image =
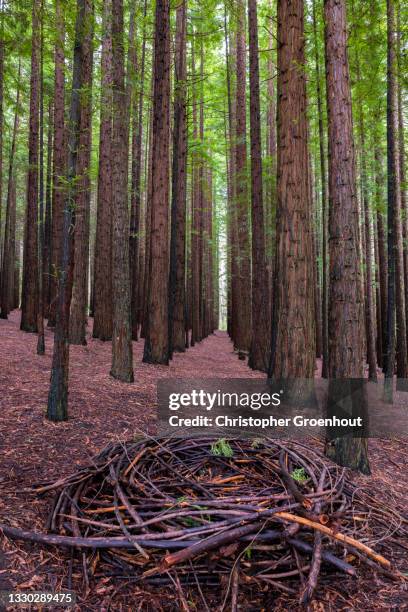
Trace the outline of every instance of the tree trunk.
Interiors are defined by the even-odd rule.
[[[113,219],[112,248],[112,284],[113,324],[111,376],[125,382],[133,382],[133,362],[131,320],[130,269],[129,260],[129,222],[127,196],[128,174],[128,112],[126,104],[123,34],[123,0],[112,0],[112,45],[113,67],[113,120],[112,143],[112,197]]]
[[[94,262],[94,316],[93,337],[106,341],[112,339],[112,211],[111,207],[112,199],[112,168],[111,164],[112,150],[112,35],[111,31],[112,7],[112,0],[104,0],[103,16],[104,32],[102,43],[101,66],[101,100],[99,146],[99,161],[97,211]]]
[[[140,250],[141,242],[140,238],[142,197],[141,190],[142,164],[143,126],[144,87],[145,73],[146,43],[146,27],[144,21],[142,40],[142,44],[140,74],[140,88],[139,97],[134,91],[133,112],[132,137],[132,172],[131,197],[130,242],[130,267],[132,292],[131,299],[132,327],[132,339],[138,341],[138,329],[140,322],[140,313],[141,309],[140,296],[140,285],[143,284],[143,278],[141,274],[140,259]],[[147,6],[147,0],[145,0],[143,17],[145,21]]]
[[[322,347],[323,351],[322,356],[322,377],[327,379],[328,373],[328,295],[327,270],[328,266],[327,247],[327,216],[328,218],[327,195],[326,159],[324,135],[323,114],[323,101],[321,89],[320,64],[318,45],[317,29],[316,2],[313,0],[313,21],[314,43],[316,86],[317,105],[318,115],[319,139],[320,169],[321,187],[322,217]]]
[[[14,283],[15,241],[15,218],[16,214],[15,205],[15,186],[14,165],[17,135],[19,127],[20,99],[21,71],[21,61],[20,59],[18,71],[16,99],[14,120],[10,153],[9,161],[7,194],[5,228],[3,250],[0,304],[0,318],[7,319],[8,313],[14,308],[14,298],[12,292],[12,287]],[[13,227],[13,218],[14,220],[14,230]]]
[[[375,164],[375,175],[376,195],[377,215],[376,213],[379,259],[379,275],[380,293],[381,315],[382,325],[381,330],[381,344],[382,348],[381,359],[379,362],[385,373],[386,365],[387,333],[387,316],[388,274],[386,235],[384,217],[381,207],[383,200],[383,168],[381,151],[379,143],[377,141],[374,148]]]
[[[373,271],[372,248],[372,227],[371,212],[370,208],[366,159],[365,130],[362,104],[360,99],[359,104],[359,125],[361,152],[361,172],[362,194],[362,201],[364,216],[365,240],[365,264],[366,268],[365,281],[365,315],[366,327],[367,349],[367,358],[369,369],[369,379],[377,383],[377,364],[376,353],[375,330],[375,308],[373,292],[373,282],[372,275]]]
[[[54,127],[53,150],[53,179],[52,202],[52,247],[51,251],[50,304],[48,326],[54,326],[56,319],[56,310],[58,297],[57,293],[61,264],[62,231],[64,211],[64,178],[66,174],[66,164],[67,154],[66,147],[67,143],[65,125],[65,53],[64,49],[65,29],[64,10],[60,0],[56,0],[55,4],[56,16],[55,68],[54,83]]]
[[[38,171],[39,127],[40,42],[40,15],[41,5],[40,0],[33,0],[32,17],[32,38],[31,61],[30,96],[29,141],[27,196],[27,202],[25,220],[24,248],[23,271],[21,330],[29,332],[37,332],[38,297]]]
[[[52,221],[52,152],[53,142],[52,138],[53,130],[53,101],[50,97],[48,116],[47,151],[46,189],[45,202],[44,238],[43,276],[43,291],[44,313],[45,318],[49,317],[50,297],[51,258],[52,233],[51,235]]]
[[[187,145],[187,120],[186,107],[187,97],[186,80],[187,76],[186,55],[186,43],[187,13],[186,0],[184,0],[177,10],[176,25],[175,69],[174,82],[174,113],[173,146],[172,187],[171,220],[170,268],[169,301],[169,338],[170,348],[169,355],[171,359],[173,351],[185,352],[185,248],[186,214]]]
[[[88,280],[90,225],[90,169],[92,138],[92,79],[93,57],[93,29],[94,13],[93,0],[85,0],[85,34],[82,59],[83,64],[82,73],[83,82],[81,98],[80,138],[77,165],[78,184],[77,191],[75,218],[75,243],[73,288],[70,318],[70,343],[80,345],[86,345],[86,333],[88,309]]]
[[[37,354],[42,356],[45,352],[44,317],[43,285],[44,271],[43,266],[44,244],[44,73],[43,67],[44,63],[44,0],[41,0],[41,26],[40,61],[40,94],[39,127],[40,132],[39,141],[39,209],[38,238],[38,302],[37,325],[38,329],[37,348]]]
[[[302,0],[295,0],[290,3],[278,0],[278,139],[276,253],[274,292],[274,310],[271,361],[269,375],[275,378],[313,378],[315,366],[315,329],[313,279],[313,238],[311,224],[311,208],[308,177],[309,167],[307,139],[307,119],[306,82],[304,70],[298,67],[304,65],[304,6]]]
[[[403,99],[403,86],[404,70],[402,58],[401,35],[401,3],[398,4],[397,25],[397,44],[398,78],[398,138],[399,159],[401,199],[402,227],[403,245],[404,277],[404,294],[406,318],[406,330],[408,335],[408,212],[405,165],[406,161],[405,156],[405,143],[404,122]]]
[[[191,306],[192,314],[192,323],[191,346],[201,340],[200,333],[200,240],[201,222],[199,172],[199,155],[196,150],[192,152],[192,214],[191,237],[191,261],[192,283],[192,302]],[[196,88],[193,83],[192,92],[192,111],[193,138],[196,142],[198,138],[197,103],[197,95]],[[191,45],[191,58],[193,79],[196,79],[195,52],[195,34],[194,32]]]
[[[351,97],[347,51],[345,0],[325,0],[324,6],[325,24],[326,85],[327,97],[329,150],[329,229],[330,277],[328,322],[329,336],[329,352],[328,373],[330,379],[363,378],[364,348],[364,300],[362,289],[359,241],[358,210],[352,119]],[[334,438],[327,444],[326,453],[335,461],[350,468],[369,473],[366,439],[350,437]],[[329,380],[329,397],[335,393],[336,380]],[[366,406],[356,406],[362,410]]]
[[[249,352],[251,341],[251,267],[249,229],[248,210],[248,187],[247,164],[246,135],[246,48],[245,25],[245,12],[243,0],[237,0],[236,78],[236,114],[235,173],[236,188],[235,203],[237,211],[239,261],[240,295],[236,305],[237,309],[237,326],[235,342],[238,351]]]
[[[5,49],[4,32],[4,9],[3,2],[1,2],[0,9],[0,55],[0,288],[3,281],[1,280],[3,265],[2,254],[4,251],[4,247],[2,250],[2,212],[3,190],[3,140],[4,102],[4,53]]]
[[[263,193],[260,113],[259,76],[258,41],[258,30],[256,0],[248,0],[248,20],[250,71],[250,124],[251,146],[251,207],[252,229],[252,334],[250,352],[248,364],[251,368],[266,372],[269,364],[270,339],[268,287],[266,272],[265,238]]]
[[[168,364],[169,354],[168,327],[168,269],[169,255],[168,232],[169,221],[168,216],[169,192],[169,110],[170,88],[170,9],[169,0],[157,0],[156,5],[154,62],[154,82],[152,140],[152,176],[151,227],[150,282],[148,296],[148,317],[143,361],[149,363]]]
[[[83,64],[82,60],[85,31],[84,25],[86,0],[77,0],[77,10],[75,32],[72,84],[69,121],[70,130],[68,145],[68,159],[65,200],[64,207],[61,258],[61,271],[57,291],[58,299],[50,386],[48,398],[47,418],[53,421],[62,421],[68,419],[68,388],[69,366],[69,324],[73,274],[74,236],[72,228],[75,224],[75,208],[72,204],[76,197],[76,172],[79,143],[79,135],[81,108],[80,98],[82,85],[82,74]]]
[[[404,273],[401,216],[401,196],[399,164],[398,129],[397,63],[396,52],[395,0],[387,0],[387,156],[388,178],[388,277],[387,322],[387,356],[385,388],[385,396],[388,401],[392,401],[392,385],[394,372],[395,356],[397,363],[397,377],[403,379],[408,378],[404,283]],[[395,327],[399,330],[397,335]]]

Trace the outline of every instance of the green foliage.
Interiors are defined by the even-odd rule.
[[[305,483],[308,479],[308,477],[306,473],[305,472],[304,468],[297,468],[291,473],[291,477],[297,482],[301,484]]]
[[[227,458],[232,458],[234,454],[233,450],[229,443],[226,439],[222,438],[212,444],[211,449],[211,454],[215,456],[219,456]]]

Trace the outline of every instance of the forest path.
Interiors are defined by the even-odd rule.
[[[218,331],[182,354],[176,354],[168,367],[142,363],[143,341],[134,342],[134,384],[128,384],[117,381],[109,376],[111,361],[111,343],[91,338],[92,320],[88,327],[88,346],[70,346],[69,419],[66,423],[53,424],[45,419],[52,353],[53,332],[46,328],[46,353],[43,357],[36,354],[37,335],[19,331],[20,311],[14,311],[7,320],[0,320],[0,434],[6,449],[6,469],[1,476],[11,478],[22,486],[56,477],[74,470],[74,463],[81,463],[90,455],[101,449],[109,440],[130,438],[140,429],[153,432],[155,428],[156,386],[159,378],[257,378],[265,376],[248,368],[245,361],[239,360],[226,333]]]

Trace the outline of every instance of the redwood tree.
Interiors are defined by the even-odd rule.
[[[77,0],[72,86],[69,121],[68,161],[63,220],[62,246],[61,253],[61,270],[57,290],[58,297],[50,387],[48,398],[47,417],[53,421],[62,421],[68,419],[68,387],[69,365],[69,324],[72,287],[74,235],[71,228],[75,225],[76,174],[79,139],[79,133],[81,109],[80,96],[83,79],[83,45],[85,33],[84,22],[86,0]]]
[[[112,168],[111,164],[112,146],[112,31],[112,0],[104,0],[103,11],[103,33],[101,59],[101,87],[100,110],[99,155],[97,202],[97,212],[94,263],[94,317],[93,336],[104,341],[112,339],[112,212],[111,208],[112,196]]]
[[[308,174],[309,170],[307,132],[307,116],[304,40],[304,0],[278,0],[278,88],[277,125],[278,137],[277,181],[276,256],[273,303],[274,307],[270,376],[277,378],[313,378],[315,365],[315,326],[313,282],[313,240],[311,224],[311,209]]]
[[[176,25],[176,39],[174,85],[174,113],[173,146],[172,189],[171,216],[170,276],[169,283],[169,330],[170,356],[173,351],[185,351],[185,241],[186,219],[186,190],[187,168],[187,125],[186,102],[187,90],[186,41],[187,13],[186,0],[183,1],[177,10]]]
[[[16,102],[9,160],[7,193],[5,227],[3,248],[2,269],[0,289],[0,318],[7,319],[8,313],[13,309],[14,305],[13,289],[14,281],[15,243],[15,219],[16,215],[15,204],[15,171],[14,167],[17,135],[19,127],[20,99],[21,80],[21,59],[19,63],[17,83]]]
[[[38,170],[39,138],[40,70],[40,22],[41,0],[33,0],[32,11],[32,37],[30,91],[30,112],[29,127],[28,160],[27,199],[25,222],[23,270],[21,330],[29,332],[37,332],[38,298]]]
[[[55,7],[56,31],[55,48],[54,97],[54,124],[53,147],[53,178],[52,197],[51,262],[50,293],[50,303],[48,325],[55,326],[57,299],[57,290],[60,272],[63,218],[64,210],[64,179],[66,172],[66,161],[67,157],[65,123],[65,52],[64,48],[65,34],[65,23],[63,7],[61,0],[55,0]]]
[[[357,194],[350,83],[347,50],[346,17],[345,0],[325,0],[324,8],[325,22],[325,52],[326,62],[329,156],[329,235],[330,275],[328,320],[329,338],[329,359],[328,363],[329,393],[335,393],[332,379],[358,379],[364,377],[364,299],[362,288],[359,236],[359,215]],[[340,464],[368,473],[367,440],[362,438],[343,437],[333,439],[327,446],[327,454]]]
[[[111,376],[125,382],[133,382],[133,363],[131,317],[130,272],[129,259],[129,221],[127,197],[128,173],[128,127],[127,123],[128,115],[126,104],[127,99],[125,85],[124,53],[123,36],[123,0],[112,0],[112,45],[113,67],[113,121],[112,144],[112,196],[113,218],[112,249],[112,287],[113,323]]]
[[[237,309],[237,324],[236,335],[234,339],[238,351],[249,351],[251,340],[251,267],[249,234],[248,201],[247,155],[246,146],[246,47],[245,24],[245,12],[243,0],[237,0],[236,64],[235,133],[235,205],[237,209],[237,220],[239,259],[240,296],[235,305]]]
[[[85,32],[84,36],[82,60],[83,64],[82,73],[83,81],[81,93],[80,141],[78,153],[77,170],[78,180],[75,217],[75,245],[73,289],[70,320],[70,343],[86,345],[86,336],[88,297],[89,236],[90,232],[90,164],[92,137],[92,79],[93,57],[93,0],[86,0],[85,4],[84,25]]]
[[[156,0],[154,64],[154,82],[152,140],[152,184],[150,258],[150,279],[147,300],[147,326],[143,360],[146,362],[167,364],[169,355],[168,330],[168,266],[169,258],[168,235],[169,175],[169,109],[170,87],[170,9],[169,0]]]
[[[259,77],[258,38],[258,30],[256,0],[248,0],[248,19],[250,70],[250,124],[251,146],[251,197],[252,229],[252,332],[249,362],[250,368],[267,371],[269,363],[270,334],[269,315],[268,283],[266,277],[266,266],[262,170],[260,112]]]

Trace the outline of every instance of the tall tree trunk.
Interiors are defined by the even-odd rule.
[[[50,303],[48,326],[55,326],[58,295],[57,290],[59,281],[61,262],[62,231],[64,211],[64,178],[66,174],[66,162],[67,156],[66,145],[65,114],[65,53],[64,49],[65,29],[64,10],[60,0],[55,0],[56,26],[55,59],[54,90],[54,126],[53,149],[53,179],[52,202],[52,243],[51,254]]]
[[[48,114],[47,147],[46,191],[45,200],[44,240],[43,275],[43,291],[44,313],[45,318],[49,317],[50,295],[51,259],[51,253],[52,235],[51,231],[52,225],[52,151],[53,141],[52,137],[53,131],[53,100],[50,98]]]
[[[15,243],[15,256],[14,279],[14,308],[19,308],[20,304],[20,271],[21,251],[21,247],[20,242],[16,238]],[[14,202],[16,202],[16,188],[15,181],[13,181],[13,194]],[[16,236],[16,229],[14,233]]]
[[[378,248],[379,254],[379,272],[380,292],[381,314],[382,325],[381,332],[381,344],[382,348],[381,359],[379,362],[385,373],[386,363],[387,337],[387,306],[388,284],[387,242],[384,216],[381,207],[383,200],[383,167],[381,151],[379,143],[376,141],[374,146],[375,168],[376,201],[377,209],[376,217],[377,223]]]
[[[168,329],[168,269],[169,255],[168,232],[169,221],[168,217],[169,193],[169,110],[170,88],[170,9],[169,0],[156,0],[154,66],[153,128],[152,141],[152,177],[151,228],[150,281],[148,297],[148,319],[143,362],[168,364],[169,352]]]
[[[192,314],[192,322],[191,347],[201,340],[200,333],[200,240],[201,222],[199,172],[199,166],[200,164],[198,151],[193,151],[192,156],[192,214],[191,237],[191,261],[192,283],[192,302],[191,306]],[[192,111],[193,138],[196,142],[198,138],[197,103],[197,94],[195,85],[193,83],[192,92]],[[194,33],[192,38],[191,47],[191,58],[193,79],[196,79],[195,50],[195,39],[196,33]]]
[[[236,305],[238,318],[235,342],[238,351],[249,351],[251,342],[251,266],[248,211],[248,189],[246,135],[246,48],[245,25],[245,12],[243,0],[237,0],[236,79],[236,138],[235,149],[236,157],[235,161],[236,199],[238,230],[239,264],[240,290],[240,298]]]
[[[83,83],[81,97],[80,137],[77,166],[78,183],[76,200],[75,229],[74,276],[70,320],[70,340],[71,344],[86,345],[86,337],[88,298],[88,280],[90,225],[90,170],[92,135],[92,80],[93,58],[93,26],[94,14],[93,0],[85,0],[85,36],[83,44],[83,53],[82,60],[83,64],[82,73]]]
[[[21,75],[21,61],[20,59],[18,70],[16,99],[13,129],[12,136],[9,160],[8,179],[5,226],[2,266],[0,304],[0,318],[7,319],[8,313],[13,309],[14,301],[11,290],[14,280],[15,244],[15,218],[16,214],[15,205],[15,186],[14,166],[16,147],[16,143],[19,126]],[[13,228],[13,218],[14,220],[14,231]]]
[[[408,211],[405,164],[406,164],[405,153],[404,113],[403,108],[403,80],[404,76],[403,57],[401,37],[401,1],[398,5],[397,22],[397,50],[398,72],[398,132],[399,164],[400,174],[401,196],[402,229],[403,243],[404,279],[404,294],[406,318],[406,330],[408,335]]]
[[[3,129],[4,111],[3,107],[4,103],[4,54],[5,50],[4,31],[4,4],[2,0],[0,7],[0,287],[2,283],[1,277],[3,266],[2,255],[4,248],[2,251],[2,213],[3,191]]]
[[[266,148],[267,154],[270,160],[269,175],[267,185],[267,200],[265,203],[266,233],[267,273],[267,288],[268,302],[267,306],[270,330],[272,323],[273,287],[275,239],[276,209],[276,190],[277,148],[276,117],[276,89],[275,85],[276,69],[275,63],[273,59],[273,51],[275,43],[274,32],[272,24],[272,13],[276,4],[271,0],[270,1],[271,20],[270,24],[268,57],[267,66],[268,78],[267,91],[268,95],[267,118],[267,144]]]
[[[111,30],[112,10],[112,0],[104,0],[103,15],[103,33],[101,60],[101,99],[99,145],[99,162],[97,208],[94,262],[94,316],[93,337],[106,341],[112,339],[112,212],[111,208],[112,196],[112,167],[111,163],[112,155],[112,34]]]
[[[43,263],[44,247],[44,69],[44,0],[41,0],[41,14],[40,71],[40,98],[39,121],[39,128],[40,132],[39,139],[39,204],[38,243],[38,301],[37,326],[38,330],[37,347],[37,354],[42,356],[45,352],[44,317],[43,283],[44,275]]]
[[[359,240],[358,214],[350,84],[347,51],[345,0],[325,0],[324,6],[325,24],[326,87],[327,95],[329,149],[329,228],[330,274],[328,325],[329,333],[329,352],[328,373],[330,379],[363,378],[364,346],[364,298],[362,292]],[[367,439],[349,437],[332,439],[326,450],[327,454],[340,464],[368,473]],[[329,394],[335,393],[336,380],[329,382]]]
[[[40,58],[40,15],[41,5],[40,0],[33,0],[32,17],[32,38],[31,61],[30,97],[29,142],[27,197],[25,221],[23,272],[21,330],[29,332],[37,332],[38,298],[38,160],[39,138],[39,110]]]
[[[365,264],[366,268],[365,281],[365,316],[366,328],[367,350],[367,358],[369,369],[369,379],[377,383],[377,364],[376,353],[375,330],[375,306],[373,292],[373,281],[372,277],[373,271],[372,248],[372,224],[369,195],[366,156],[365,131],[363,109],[362,104],[360,99],[359,104],[359,124],[361,155],[361,171],[362,201],[364,216],[365,240]]]
[[[113,120],[112,143],[112,197],[113,219],[112,248],[112,284],[113,324],[111,376],[125,382],[133,382],[133,356],[132,347],[130,277],[129,252],[129,221],[127,195],[128,173],[128,133],[124,62],[123,29],[123,0],[112,0],[112,45],[113,67]]]
[[[387,0],[387,155],[388,177],[388,277],[387,322],[387,358],[385,386],[385,393],[387,401],[392,401],[392,384],[394,372],[395,356],[397,363],[397,377],[403,379],[408,378],[407,348],[405,312],[404,277],[401,213],[401,195],[398,139],[398,112],[396,38],[395,15],[395,0]],[[396,335],[396,326],[399,331]]]
[[[251,146],[251,207],[252,229],[252,334],[250,352],[248,364],[251,368],[267,372],[269,360],[270,340],[268,285],[266,274],[266,264],[263,193],[260,113],[259,76],[258,41],[258,30],[256,0],[248,0],[248,20],[250,71],[250,124]]]
[[[327,199],[326,157],[324,135],[323,112],[323,98],[321,90],[320,62],[318,46],[316,6],[316,1],[313,0],[313,21],[314,43],[316,86],[317,105],[318,113],[319,141],[320,167],[321,191],[322,215],[322,347],[323,351],[322,358],[322,377],[327,379],[328,373],[328,294],[327,271],[328,265],[327,246],[328,242],[327,237],[327,220],[328,214]]]
[[[74,50],[71,101],[70,105],[69,124],[70,128],[68,146],[67,183],[63,213],[63,225],[61,257],[61,272],[57,289],[58,299],[50,386],[48,398],[47,418],[53,421],[62,421],[68,419],[68,388],[69,366],[69,324],[73,274],[74,236],[72,228],[75,224],[75,209],[74,204],[76,196],[76,176],[81,110],[80,98],[83,81],[82,73],[83,65],[82,61],[85,32],[84,24],[85,18],[85,0],[77,0],[77,7]]]
[[[187,164],[187,120],[186,107],[187,97],[186,80],[187,76],[186,55],[186,43],[187,13],[186,0],[183,1],[177,10],[176,27],[175,70],[174,83],[174,113],[173,146],[172,187],[171,220],[170,269],[169,300],[169,337],[170,349],[169,354],[171,359],[173,351],[185,352],[185,251]]]
[[[271,359],[269,374],[275,378],[313,378],[315,366],[315,329],[313,279],[313,238],[311,224],[311,209],[308,173],[307,119],[306,82],[304,68],[304,5],[302,0],[295,0],[290,3],[278,0],[278,129],[276,258],[274,288],[274,310]]]
[[[139,88],[140,86],[139,96],[134,91],[133,106],[132,143],[132,161],[131,204],[130,235],[130,267],[132,292],[131,297],[132,327],[132,339],[138,341],[138,329],[141,317],[140,286],[143,282],[140,263],[140,253],[141,239],[140,241],[142,196],[141,191],[142,165],[143,126],[144,87],[145,75],[146,47],[146,27],[145,22],[147,6],[147,0],[144,2],[142,43]]]

